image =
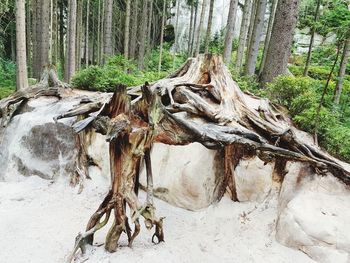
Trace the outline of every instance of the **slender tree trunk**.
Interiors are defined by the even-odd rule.
[[[246,44],[247,36],[249,25],[249,14],[251,10],[252,6],[252,0],[246,0],[244,6],[242,21],[241,25],[240,32],[238,47],[236,61],[236,72],[240,72],[242,66],[244,54],[245,44]],[[276,1],[278,0],[273,0]]]
[[[58,53],[58,0],[53,0],[52,15],[52,45],[51,60],[54,65],[58,64],[57,63]]]
[[[230,65],[229,64],[231,60],[232,46],[233,36],[236,18],[238,4],[238,0],[231,0],[230,5],[229,13],[227,22],[225,39],[224,46],[223,58],[226,65]]]
[[[136,51],[137,42],[138,36],[141,37],[141,35],[138,35],[138,16],[139,4],[139,0],[133,0],[133,7],[132,12],[133,14],[131,18],[130,40],[129,47],[129,58],[131,58],[135,59],[137,54]],[[141,27],[143,26],[141,23]]]
[[[82,27],[83,29],[83,0],[77,0],[77,9],[76,28],[76,44],[75,42],[76,48],[75,54],[76,59],[75,66],[76,70],[79,70],[81,65],[81,61],[83,56],[82,54],[83,32]]]
[[[256,13],[257,6],[258,2],[258,0],[252,0],[252,9],[250,14],[249,25],[248,34],[245,46],[246,46],[247,50],[246,54],[246,58],[245,61],[247,61],[249,47],[251,42],[253,29],[254,28],[254,24]]]
[[[333,73],[337,64],[340,52],[340,48],[339,43],[337,49],[336,57],[334,61],[333,65],[329,74],[320,99],[319,104],[316,111],[315,120],[314,137],[314,141],[317,146],[318,144],[318,132],[320,116],[320,111],[324,102],[324,98],[326,93],[328,89],[329,83],[332,78]]]
[[[109,56],[113,55],[112,36],[112,30],[113,10],[113,0],[106,0],[105,8],[105,12],[104,35],[104,56]],[[105,62],[105,57],[104,60]]]
[[[263,54],[259,70],[259,76],[261,75],[266,59],[267,51],[269,44],[269,43],[271,36],[272,28],[276,10],[278,0],[272,0],[270,11],[270,15],[268,25],[267,31],[264,44]]]
[[[150,0],[149,5],[149,17],[148,21],[147,36],[148,41],[147,42],[147,49],[146,53],[149,54],[151,50],[152,46],[152,40],[151,36],[152,26],[152,18],[154,14],[153,13],[153,0]]]
[[[307,57],[304,70],[303,75],[306,76],[308,75],[308,71],[311,60],[312,51],[314,40],[315,32],[316,28],[316,24],[318,20],[319,14],[319,10],[321,2],[321,0],[317,0],[316,9],[315,11],[313,24],[311,30],[311,35],[310,40]]]
[[[198,32],[197,30],[196,43],[195,56],[197,57],[199,55],[200,49],[201,36],[204,29],[203,29],[205,13],[207,8],[208,2],[208,0],[203,0],[201,13],[199,25]]]
[[[16,61],[17,65],[16,70],[16,87],[17,91],[22,89],[26,89],[28,86],[27,65],[26,56],[26,41],[25,18],[25,0],[16,0]]]
[[[86,68],[89,64],[89,26],[90,8],[90,2],[91,1],[87,0],[86,7],[86,22],[85,39],[85,62]]]
[[[187,57],[189,57],[191,53],[192,36],[193,26],[194,18],[193,20],[194,14],[194,5],[192,2],[191,6],[190,17],[190,23],[188,39],[188,44]]]
[[[175,68],[175,63],[176,55],[178,47],[178,40],[179,30],[178,26],[179,20],[180,4],[180,0],[177,0],[176,3],[176,14],[175,31],[174,29],[175,33],[174,49],[173,56],[173,71]]]
[[[337,82],[336,83],[335,91],[333,99],[334,103],[338,105],[340,101],[340,97],[342,92],[343,83],[346,69],[349,59],[350,53],[350,38],[346,39],[345,41],[342,56],[341,60],[340,65]]]
[[[159,59],[158,66],[158,74],[160,74],[162,62],[163,43],[164,34],[165,22],[166,8],[167,0],[164,0],[163,2],[162,19],[161,28],[160,45]]]
[[[148,16],[147,11],[148,13],[148,8],[147,10],[148,5],[148,1],[146,0],[142,0],[142,17],[141,24],[140,39],[140,43],[138,55],[138,68],[141,70],[145,69],[144,68],[144,60],[146,45],[147,28],[148,20],[147,21]]]
[[[69,83],[71,79],[75,72],[76,54],[75,55],[76,47],[76,26],[77,4],[77,0],[70,0],[68,3],[68,24],[67,45],[67,57],[66,62],[65,81]]]
[[[98,0],[98,13],[97,36],[97,64],[101,64],[101,0]]]
[[[31,20],[32,26],[32,32],[31,36],[32,46],[32,54],[31,65],[32,72],[31,77],[36,78],[37,78],[37,74],[38,60],[38,47],[37,42],[38,44],[37,37],[37,14],[38,10],[37,5],[37,0],[31,0],[32,12],[32,22]]]
[[[294,32],[297,20],[299,0],[279,0],[277,6],[275,18],[272,31],[268,49],[264,68],[261,75],[260,79],[260,83],[264,86],[267,82],[271,82],[276,76],[286,73],[288,62],[290,56]]]
[[[195,11],[194,20],[192,36],[191,43],[191,55],[193,55],[195,41],[195,37],[197,30],[197,24],[198,10],[199,0],[195,0]]]
[[[39,35],[40,41],[40,66],[39,71],[40,69],[39,75],[41,75],[41,71],[42,71],[44,67],[48,65],[50,60],[49,59],[50,37],[50,1],[46,0],[42,0],[41,3],[41,11],[42,9],[41,16],[40,32],[41,34]]]
[[[126,6],[125,23],[124,40],[124,56],[127,60],[129,57],[128,49],[129,47],[129,41],[130,23],[130,10],[131,0],[126,0]]]
[[[266,10],[267,0],[259,0],[256,11],[256,15],[254,21],[254,25],[251,38],[250,44],[247,55],[247,61],[245,67],[245,75],[246,75],[250,76],[254,74],[256,66],[257,59],[259,47],[260,42],[263,31],[264,25],[264,18]]]
[[[28,76],[32,76],[32,68],[31,53],[32,55],[31,49],[32,51],[31,38],[32,31],[31,26],[32,26],[31,6],[31,1],[27,1],[26,12],[26,46],[27,60]]]
[[[207,29],[205,41],[205,53],[208,53],[209,49],[209,45],[211,36],[211,30],[212,26],[213,14],[214,4],[215,0],[210,0],[209,13]]]
[[[60,64],[63,72],[65,72],[65,63],[64,38],[64,4],[63,0],[58,0],[60,1],[59,12],[59,52]]]

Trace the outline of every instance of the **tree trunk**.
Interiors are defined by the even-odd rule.
[[[68,2],[68,21],[67,42],[67,56],[66,60],[65,77],[65,81],[69,83],[71,79],[75,72],[76,66],[76,53],[75,55],[76,49],[76,24],[77,6],[77,2],[76,0],[72,0]]]
[[[241,25],[240,32],[238,47],[236,61],[236,71],[239,73],[241,70],[242,65],[243,61],[245,45],[246,44],[247,36],[249,25],[249,13],[251,12],[252,4],[252,0],[246,0],[244,5],[242,21]]]
[[[223,58],[226,65],[229,65],[230,61],[231,61],[232,47],[233,36],[236,19],[237,10],[238,4],[238,0],[231,0],[230,5],[229,13],[226,28],[226,32],[224,46]]]
[[[41,3],[41,14],[40,21],[41,19],[40,28],[40,32],[39,36],[40,40],[40,64],[39,71],[40,69],[39,75],[40,75],[44,67],[48,66],[49,64],[49,59],[50,37],[50,1],[46,0],[42,0]]]
[[[208,53],[209,49],[209,45],[211,36],[211,32],[213,16],[214,2],[216,0],[210,0],[209,13],[207,29],[206,33],[205,42],[205,53]]]
[[[125,23],[124,40],[124,56],[127,60],[129,57],[129,42],[130,24],[130,10],[131,0],[126,0],[126,6]]]
[[[194,12],[194,3],[191,4],[190,17],[190,24],[188,38],[188,44],[187,57],[189,57],[190,56],[192,52],[191,53],[192,47],[192,33],[194,29],[193,28],[194,18],[193,20]]]
[[[148,21],[147,36],[147,48],[146,53],[149,54],[151,52],[152,44],[151,31],[152,33],[152,27],[153,9],[153,0],[150,0],[149,3],[149,17]]]
[[[59,52],[60,64],[63,72],[65,72],[65,55],[64,46],[65,48],[64,39],[64,4],[63,0],[58,0],[60,1],[59,8]]]
[[[270,15],[268,25],[267,31],[264,44],[263,54],[259,70],[259,76],[261,75],[266,59],[267,50],[269,45],[269,41],[270,41],[273,23],[277,6],[278,0],[272,0],[270,11]]]
[[[58,53],[58,0],[53,0],[52,13],[52,20],[53,20],[51,24],[52,24],[52,45],[51,58],[52,64],[57,65]]]
[[[31,77],[32,75],[32,43],[31,45],[32,38],[31,36],[33,32],[32,28],[32,22],[31,5],[31,1],[27,1],[26,10],[26,44],[27,62],[28,73],[27,75]]]
[[[193,26],[193,30],[191,40],[191,56],[193,56],[194,51],[195,39],[196,33],[198,29],[197,28],[197,24],[198,10],[199,0],[194,0],[195,4],[195,12]]]
[[[175,63],[176,55],[178,47],[179,26],[178,27],[179,22],[180,4],[180,0],[177,0],[176,3],[176,14],[175,31],[174,29],[175,33],[174,49],[173,52],[173,70],[175,70]]]
[[[162,60],[163,44],[164,33],[165,23],[166,8],[167,0],[163,1],[162,19],[161,28],[160,45],[159,57],[158,66],[158,74],[160,74],[162,64]]]
[[[137,52],[136,51],[137,44],[138,40],[138,31],[138,18],[139,4],[139,0],[133,0],[133,7],[132,11],[131,24],[129,50],[129,58],[136,59]],[[142,23],[141,26],[142,28]]]
[[[28,86],[27,68],[26,51],[26,41],[25,18],[25,0],[16,0],[16,61],[17,65],[16,70],[16,90],[26,89]]]
[[[254,21],[254,25],[253,27],[251,39],[247,54],[247,61],[245,67],[245,75],[252,76],[255,72],[256,64],[257,60],[260,42],[263,31],[264,25],[264,19],[266,10],[267,0],[259,0],[257,5],[256,14]]]
[[[340,52],[340,48],[339,43],[337,49],[336,57],[334,61],[333,65],[330,72],[329,71],[328,77],[321,96],[316,112],[315,120],[314,137],[314,141],[317,146],[318,144],[318,130],[319,126],[320,112],[324,102],[324,98],[328,89],[329,83],[331,81],[335,68],[337,64]]]
[[[77,8],[76,27],[76,34],[75,49],[76,47],[75,54],[76,54],[75,57],[76,57],[75,66],[76,70],[79,70],[81,65],[82,57],[84,57],[82,53],[83,39],[83,5],[84,1],[82,0],[77,0]]]
[[[89,31],[90,33],[89,26],[90,8],[90,2],[91,1],[87,0],[86,7],[86,20],[85,41],[85,66],[87,67],[89,64]]]
[[[245,45],[247,49],[245,60],[246,63],[248,56],[248,50],[251,42],[253,29],[254,28],[254,24],[256,13],[257,6],[258,2],[258,0],[252,0],[252,9],[250,15],[249,24],[247,40]]]
[[[335,104],[339,104],[342,91],[343,83],[347,65],[349,60],[350,52],[350,38],[346,39],[345,41],[342,56],[340,66],[334,94],[333,101]]]
[[[113,0],[105,0],[105,14],[104,33],[104,37],[103,41],[104,45],[104,62],[106,61],[106,57],[113,55],[112,35],[112,31],[113,11]]]
[[[272,31],[268,49],[266,57],[265,65],[260,78],[260,82],[263,87],[267,82],[271,82],[277,75],[285,74],[286,70],[287,70],[288,60],[290,56],[294,32],[297,20],[299,0],[279,0],[277,6],[275,18]]]
[[[140,43],[138,57],[138,68],[141,70],[145,69],[144,68],[144,60],[146,45],[147,29],[148,19],[148,13],[147,15],[148,9],[148,0],[142,0],[143,5],[142,6],[142,15],[140,35]]]
[[[32,62],[31,66],[32,72],[31,77],[36,78],[38,78],[37,74],[38,70],[38,57],[39,59],[38,52],[38,40],[37,33],[38,13],[38,0],[31,0],[32,12],[32,32],[31,36],[32,44],[32,57],[31,62]]]
[[[310,40],[307,57],[304,70],[303,75],[306,76],[308,75],[308,71],[311,60],[312,51],[314,40],[315,32],[316,28],[316,24],[318,20],[319,14],[319,10],[321,2],[321,0],[317,0],[316,9],[315,11],[313,24],[311,30],[311,35]]]
[[[97,52],[97,64],[101,64],[101,38],[102,40],[101,33],[101,0],[98,0],[98,14],[97,31],[97,48],[96,46]]]
[[[204,29],[203,29],[205,13],[207,8],[208,2],[208,0],[203,0],[201,13],[199,25],[198,32],[197,30],[196,43],[195,56],[198,56],[200,51],[200,49],[201,35]]]

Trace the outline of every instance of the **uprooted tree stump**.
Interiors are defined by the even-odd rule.
[[[346,184],[350,185],[350,174],[339,162],[311,143],[304,142],[290,120],[279,108],[268,101],[243,92],[232,79],[220,56],[203,55],[188,60],[179,70],[169,77],[154,83],[128,89],[119,85],[108,101],[96,99],[91,101],[84,101],[69,111],[57,117],[56,120],[79,115],[78,121],[72,126],[77,133],[87,129],[92,129],[106,136],[109,146],[111,170],[111,187],[106,197],[88,222],[85,233],[80,233],[76,238],[75,246],[68,260],[72,261],[80,248],[83,254],[87,243],[92,245],[94,233],[106,225],[112,213],[114,214],[114,221],[106,237],[105,247],[108,252],[116,251],[121,233],[126,233],[130,247],[140,231],[140,218],[144,218],[147,229],[155,228],[152,241],[156,243],[164,241],[163,226],[163,218],[156,217],[153,199],[153,187],[150,151],[154,142],[159,142],[171,145],[183,145],[198,142],[211,149],[224,149],[225,156],[224,167],[219,193],[220,199],[228,189],[232,199],[236,201],[236,193],[234,177],[234,168],[244,156],[257,156],[265,162],[276,162],[282,178],[285,163],[289,160],[308,163],[318,175],[331,174]],[[137,197],[139,172],[142,158],[146,166],[147,182],[147,198],[145,204],[141,204]],[[10,104],[11,98],[6,102],[0,103],[1,112],[6,112]],[[128,206],[131,215],[125,214]],[[34,92],[39,95],[42,90]],[[133,231],[130,224],[134,224]]]

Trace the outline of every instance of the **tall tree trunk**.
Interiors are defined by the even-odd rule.
[[[147,29],[148,19],[147,21],[148,16],[147,11],[148,13],[148,8],[147,10],[148,5],[147,0],[142,0],[142,18],[141,22],[140,39],[140,43],[138,55],[138,68],[141,70],[145,69],[144,68],[144,60],[146,44]]]
[[[62,70],[62,72],[65,72],[65,63],[64,38],[64,1],[62,0],[58,0],[60,1],[59,8],[59,53],[60,63]]]
[[[242,21],[240,31],[238,47],[236,59],[236,72],[240,72],[242,66],[244,54],[245,45],[246,43],[249,25],[249,14],[251,10],[252,6],[252,0],[246,0],[244,5]],[[273,0],[276,1],[278,0]]]
[[[176,3],[176,14],[175,31],[174,29],[175,33],[174,49],[173,56],[173,70],[175,70],[175,63],[176,55],[178,47],[178,42],[179,30],[178,23],[179,25],[179,20],[180,4],[180,0],[177,0]]]
[[[113,10],[113,0],[105,0],[105,11],[104,36],[104,56],[108,56],[114,55],[113,54],[112,37],[112,30]],[[104,61],[105,61],[105,57],[104,57]]]
[[[36,75],[38,71],[37,69],[38,65],[38,50],[37,31],[38,9],[38,0],[31,0],[32,12],[32,32],[31,36],[32,44],[32,57],[31,61],[32,61],[31,67],[32,71],[31,77],[36,78],[37,78],[37,75]]]
[[[278,0],[272,0],[270,11],[270,15],[268,25],[267,31],[264,44],[263,54],[259,70],[259,77],[262,72],[266,59],[267,50],[269,45],[269,43],[271,36],[272,28],[276,10]]]
[[[211,34],[212,22],[213,18],[213,14],[214,4],[215,0],[210,0],[209,12],[208,21],[207,30],[205,40],[205,53],[208,53],[209,49],[209,45]]]
[[[257,59],[259,47],[260,42],[263,31],[264,25],[264,18],[266,10],[267,0],[259,0],[256,11],[256,15],[254,21],[254,25],[253,29],[250,43],[249,48],[247,54],[247,61],[245,67],[245,75],[246,75],[250,76],[254,74],[256,66]]]
[[[311,30],[311,35],[310,40],[307,57],[303,74],[305,76],[309,75],[308,74],[309,67],[311,60],[312,51],[314,40],[315,32],[316,28],[316,24],[318,20],[319,14],[319,10],[321,2],[321,0],[317,0],[316,9],[315,11],[313,24]]]
[[[203,29],[205,13],[207,8],[208,2],[208,0],[203,0],[201,13],[199,25],[198,32],[197,30],[196,43],[195,56],[197,57],[199,54],[200,50],[200,46],[202,31],[205,29]]]
[[[127,60],[129,57],[129,41],[130,23],[130,10],[131,0],[126,0],[126,6],[125,23],[124,40],[124,56]]]
[[[277,76],[286,73],[288,62],[290,56],[294,32],[297,20],[299,0],[279,0],[277,6],[276,13],[270,40],[266,58],[265,65],[260,78],[260,81],[263,86],[268,82],[270,82]]]
[[[52,10],[52,33],[51,31],[52,37],[52,43],[51,60],[54,65],[58,64],[57,63],[58,53],[58,0],[53,0],[52,5],[53,3]]]
[[[349,60],[350,52],[350,38],[348,37],[345,41],[342,56],[339,71],[334,94],[333,100],[335,104],[339,104],[342,91],[343,84],[346,68]]]
[[[77,0],[72,0],[68,2],[68,24],[67,45],[67,53],[66,64],[65,79],[66,82],[70,82],[71,79],[75,72],[76,54],[75,55],[76,47],[76,26],[77,4]]]
[[[32,24],[31,8],[31,1],[27,1],[26,12],[26,44],[27,62],[28,76],[32,76],[32,72],[31,67],[32,69],[31,56],[32,52],[30,51],[32,50],[31,39],[32,30],[31,28]]]
[[[79,70],[81,65],[82,56],[83,30],[82,31],[83,25],[83,5],[84,1],[82,0],[77,0],[77,9],[76,28],[76,44],[75,42],[76,48],[75,54],[76,59],[75,66],[76,70]]]
[[[17,65],[16,70],[16,87],[17,91],[22,89],[26,89],[28,86],[27,65],[26,56],[26,41],[25,18],[25,0],[16,0],[16,61]]]
[[[195,38],[197,30],[197,24],[198,10],[199,0],[195,0],[195,12],[193,26],[193,30],[191,40],[191,57],[193,54],[194,50]]]
[[[98,0],[98,13],[97,36],[97,64],[101,64],[101,32],[101,0]]]
[[[165,20],[166,10],[167,0],[164,0],[163,3],[162,17],[161,28],[160,45],[159,59],[158,64],[158,74],[160,74],[162,62],[163,43],[164,33],[165,24]]]
[[[256,13],[257,6],[258,2],[258,0],[252,0],[252,9],[250,14],[249,25],[248,34],[245,46],[246,46],[247,50],[246,54],[245,61],[247,61],[248,54],[248,50],[251,42],[253,29],[254,28],[254,24]]]
[[[322,94],[316,111],[315,121],[314,136],[314,141],[317,146],[318,144],[318,132],[320,116],[320,112],[324,102],[324,98],[328,89],[329,83],[332,78],[333,74],[334,71],[337,64],[340,52],[340,47],[338,43],[336,57],[334,61],[333,65],[330,72],[329,73],[325,86],[324,86]]]
[[[86,21],[85,38],[85,62],[86,68],[89,64],[89,31],[89,26],[90,8],[90,2],[91,1],[87,0],[86,7]]]
[[[150,0],[149,3],[149,17],[148,21],[147,36],[148,41],[147,42],[147,48],[146,53],[149,54],[151,50],[152,46],[152,40],[151,36],[152,26],[152,18],[154,14],[153,13],[153,0]]]
[[[49,59],[50,37],[50,1],[46,0],[42,0],[41,3],[41,11],[40,36],[39,34],[40,42],[40,66],[39,71],[40,69],[39,75],[41,75],[41,70],[42,72],[43,68],[49,64]]]
[[[190,15],[190,24],[188,38],[188,45],[187,56],[188,58],[191,54],[192,35],[194,19],[193,16],[194,18],[194,5],[192,2],[191,6]]]
[[[139,0],[133,0],[133,7],[132,11],[130,36],[129,51],[129,58],[135,59],[137,54],[136,52],[137,40],[139,35],[138,34],[138,20]],[[143,26],[141,23],[141,27]]]
[[[238,0],[231,0],[230,5],[229,13],[227,22],[225,39],[224,46],[223,58],[226,65],[229,65],[231,59],[232,47],[233,36],[236,18],[238,4]]]

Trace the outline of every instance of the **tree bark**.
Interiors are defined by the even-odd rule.
[[[160,74],[162,64],[162,60],[163,44],[164,32],[165,26],[165,22],[166,8],[167,0],[164,0],[163,3],[162,17],[161,28],[160,45],[159,57],[158,66],[158,74]]]
[[[90,0],[87,0],[86,5],[86,22],[85,27],[86,25],[85,34],[85,66],[87,67],[89,64],[89,31],[90,33],[89,26],[90,8]]]
[[[125,23],[124,40],[124,56],[127,60],[129,57],[129,42],[130,24],[130,10],[131,0],[126,0],[126,6]]]
[[[20,90],[28,88],[27,66],[26,45],[26,41],[25,18],[25,0],[16,0],[16,61],[17,65],[16,70],[16,90]]]
[[[333,99],[333,102],[338,105],[340,101],[340,97],[342,92],[344,78],[346,70],[347,65],[349,60],[350,52],[350,38],[347,38],[344,43],[344,46],[342,54],[338,76],[336,84],[335,91]]]
[[[273,23],[277,6],[278,0],[272,0],[270,11],[270,15],[268,25],[267,31],[264,44],[263,54],[259,70],[259,76],[260,76],[264,67],[266,59],[267,51],[269,45],[269,41],[270,41]]]
[[[64,38],[64,4],[63,0],[59,0],[59,53],[60,65],[62,69],[63,72],[65,72],[65,63]]]
[[[190,24],[188,38],[188,44],[187,57],[188,57],[192,54],[191,49],[192,51],[192,37],[193,33],[192,33],[194,29],[193,30],[194,17],[193,19],[194,15],[194,3],[191,3],[190,14]]]
[[[138,57],[138,68],[141,70],[145,69],[144,68],[144,64],[146,45],[147,30],[148,18],[147,10],[148,12],[148,0],[142,0],[142,15],[140,35],[140,43]]]
[[[68,4],[68,15],[67,48],[67,56],[66,61],[65,76],[65,80],[68,84],[75,72],[76,68],[76,25],[77,5],[77,1],[75,0],[71,0]]]
[[[244,51],[247,40],[247,36],[249,25],[249,15],[251,11],[252,5],[252,0],[246,0],[244,5],[242,21],[241,25],[240,32],[238,47],[236,61],[236,71],[239,73],[241,71],[242,63],[243,63]]]
[[[261,37],[263,32],[264,24],[264,19],[266,10],[267,0],[259,0],[257,6],[253,29],[250,43],[247,54],[247,59],[245,67],[245,75],[251,76],[255,73],[256,65],[258,54]]]
[[[146,52],[148,55],[151,51],[152,45],[152,39],[151,35],[152,31],[152,19],[154,14],[153,13],[153,0],[150,0],[149,3],[149,17],[148,21],[147,36],[147,43]]]
[[[141,36],[142,35],[138,35],[138,18],[139,4],[139,0],[133,0],[133,7],[132,11],[131,24],[129,50],[129,58],[136,59],[137,55],[136,49],[138,40],[137,36]],[[142,28],[142,23],[141,26]]]
[[[84,0],[77,1],[76,24],[76,29],[75,54],[76,61],[75,62],[75,69],[78,70],[80,69],[82,58],[84,58],[84,52],[82,55],[83,39],[83,9],[85,10],[85,8],[83,8],[84,1]]]
[[[112,31],[113,11],[113,0],[105,0],[105,10],[104,33],[104,37],[103,41],[104,45],[104,62],[106,61],[106,57],[113,55],[112,35]]]
[[[305,76],[309,75],[308,74],[309,67],[311,60],[312,51],[314,40],[315,32],[316,28],[316,24],[318,20],[319,14],[319,10],[321,2],[321,0],[317,0],[316,9],[315,11],[313,24],[311,30],[311,34],[308,51],[307,57],[303,74]]]
[[[213,16],[214,4],[215,0],[210,0],[209,13],[207,29],[206,33],[205,42],[205,53],[208,53],[209,49],[209,45],[211,36],[211,32]]]
[[[198,29],[197,28],[197,24],[198,10],[199,0],[194,0],[195,6],[195,10],[193,26],[193,30],[191,38],[191,51],[190,53],[192,57],[194,53],[195,38],[196,34],[196,33]]]
[[[196,43],[195,56],[198,56],[200,51],[200,47],[201,35],[204,29],[203,28],[205,13],[207,8],[208,2],[208,0],[203,0],[201,14],[200,19],[199,26],[196,37]]]
[[[264,68],[261,74],[260,81],[261,85],[263,86],[267,83],[272,81],[276,76],[286,73],[288,62],[290,56],[294,32],[297,20],[298,10],[299,4],[299,0],[279,0],[278,3],[274,22],[268,49]]]
[[[238,4],[238,0],[231,0],[230,2],[230,6],[228,18],[226,28],[226,32],[224,46],[223,58],[226,65],[229,65],[230,61],[231,61],[232,47],[233,36],[236,19]]]

